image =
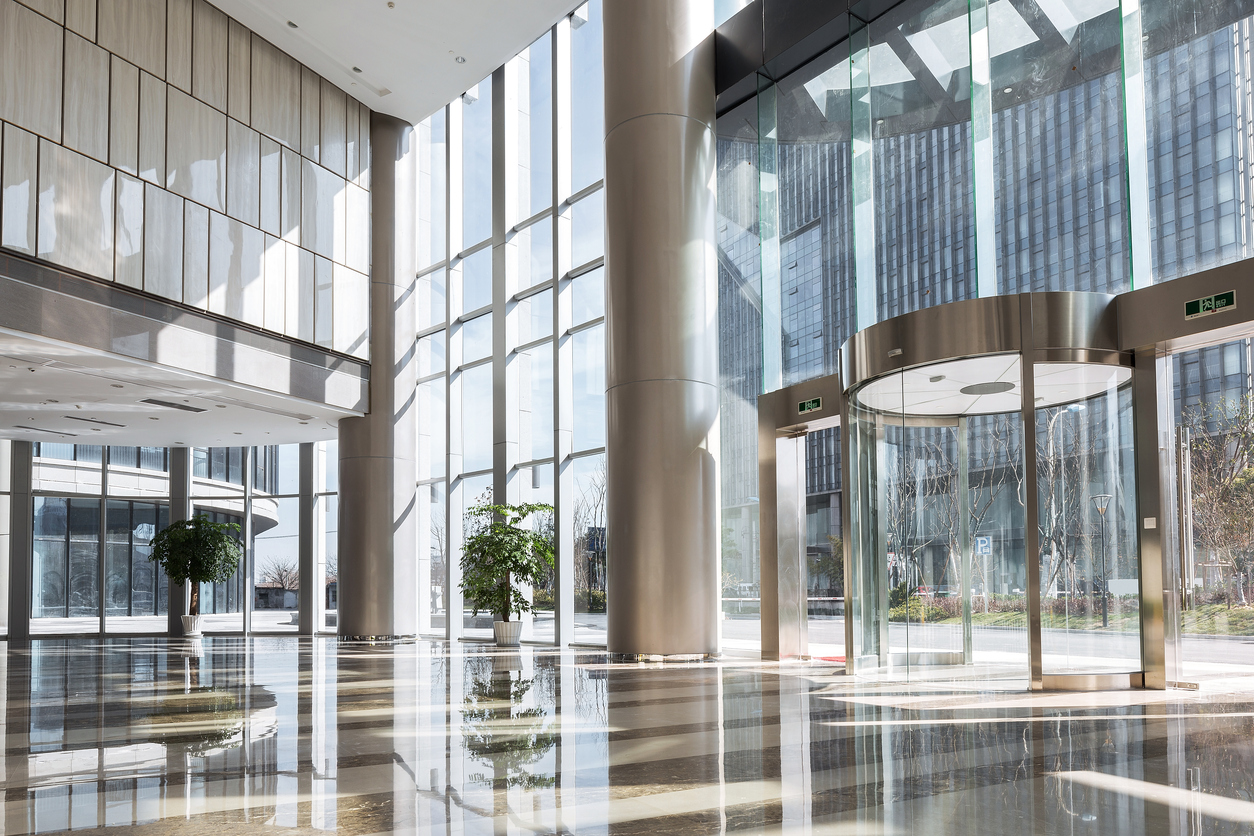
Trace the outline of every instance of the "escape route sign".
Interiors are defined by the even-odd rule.
[[[822,408],[822,402],[821,398],[812,398],[814,399],[805,400],[798,403],[798,414],[806,414],[810,412],[817,411]]]
[[[1230,309],[1235,307],[1235,291],[1228,291],[1223,293],[1186,302],[1185,307],[1185,319],[1190,320],[1206,316]]]

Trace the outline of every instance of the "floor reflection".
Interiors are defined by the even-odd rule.
[[[159,639],[37,640],[3,654],[5,834],[122,829],[137,833],[191,833],[251,830],[497,834],[778,833],[1004,833],[1183,834],[1254,833],[1254,693],[1128,692],[1089,695],[989,693],[850,681],[830,666],[773,665],[744,660],[672,665],[614,664],[602,653],[420,642],[398,646],[340,645],[331,639],[213,637],[190,643]]]

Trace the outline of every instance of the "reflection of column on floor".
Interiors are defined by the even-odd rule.
[[[335,695],[338,691],[336,661],[337,639],[314,639],[311,656],[312,686],[310,759],[313,767],[313,781],[311,789],[311,827],[333,831],[336,827],[337,752],[337,716]]]
[[[810,738],[810,679],[802,676],[781,676],[779,693],[780,783],[783,794],[782,805],[783,821],[800,824],[807,830],[812,818],[812,789]]]
[[[29,731],[30,724],[31,654],[0,653],[0,667],[5,685],[3,710],[0,714],[4,719],[3,738],[8,741],[10,734],[17,736]],[[28,757],[20,756],[0,758],[0,778],[7,786],[20,787],[29,786]],[[27,818],[28,808],[21,804],[5,804],[4,833],[22,833],[29,829]]]
[[[404,832],[413,827],[417,813],[417,796],[415,791],[421,764],[418,751],[417,720],[418,706],[416,653],[413,645],[401,645],[389,649],[381,661],[384,673],[391,683],[393,708],[391,737],[395,767],[392,771],[393,780],[392,805],[392,828],[396,833]]]
[[[439,693],[433,692],[434,684],[433,671],[442,666],[432,658],[443,646],[419,639],[418,645],[419,662],[417,673],[417,683],[419,704],[424,707],[417,717],[418,738],[428,742],[426,748],[429,753],[438,752],[437,741],[447,734],[446,713],[436,713],[433,707],[443,703],[445,696],[442,687]],[[442,765],[430,758],[424,765],[425,769],[417,775],[418,805],[414,826],[418,833],[435,833],[437,828],[444,829],[449,816],[445,807],[445,784],[441,779]]]

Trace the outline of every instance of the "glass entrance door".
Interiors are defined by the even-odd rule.
[[[1168,573],[1174,577],[1174,602],[1178,617],[1172,620],[1179,651],[1179,678],[1205,687],[1218,685],[1220,680],[1254,678],[1254,390],[1251,385],[1251,338],[1245,338],[1175,354],[1170,358],[1173,378],[1173,410],[1176,429],[1177,547],[1169,560]]]

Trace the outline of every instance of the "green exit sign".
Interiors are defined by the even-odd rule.
[[[822,409],[822,401],[820,397],[798,402],[798,414],[806,414],[810,412],[817,411]]]
[[[1186,302],[1185,309],[1185,319],[1189,320],[1206,316],[1230,309],[1235,308],[1235,291],[1228,291],[1223,293]]]

